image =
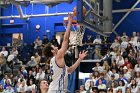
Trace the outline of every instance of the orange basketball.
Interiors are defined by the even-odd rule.
[[[73,11],[73,15],[76,16],[77,14],[77,7],[74,7]],[[83,15],[84,17],[86,13],[86,9],[83,5]]]

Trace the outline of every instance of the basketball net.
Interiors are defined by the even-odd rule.
[[[76,23],[75,24],[75,20],[73,24],[72,22],[72,27],[74,31],[72,35],[71,33],[69,40],[70,39],[69,45],[78,46],[82,46],[82,42],[85,31],[85,27],[83,26],[81,26]],[[64,22],[64,26],[66,30],[67,28],[67,22]]]

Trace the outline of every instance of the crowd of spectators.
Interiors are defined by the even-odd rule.
[[[139,93],[140,85],[140,37],[139,32],[133,32],[132,36],[131,37],[127,36],[125,32],[124,32],[122,36],[117,36],[104,56],[101,53],[101,48],[100,44],[104,44],[102,39],[101,39],[99,35],[98,35],[94,41],[91,40],[86,43],[91,43],[96,44],[96,46],[94,50],[94,55],[90,58],[94,59],[98,59],[102,61],[100,63],[96,63],[96,66],[92,68],[93,71],[85,82],[85,84],[81,85],[79,90],[76,91],[76,93]],[[42,53],[43,48],[47,43],[51,42],[54,45],[59,47],[60,49],[60,45],[54,35],[52,41],[49,41],[46,35],[42,41],[39,35],[36,40],[29,46],[25,43],[22,48],[15,47],[14,46],[10,52],[6,50],[4,46],[0,52],[0,78],[1,76],[0,85],[0,93],[16,93],[20,92],[25,93],[40,93],[42,92],[38,92],[39,88],[39,81],[46,79],[49,85],[52,79],[51,77],[49,61]],[[13,69],[16,64],[20,65],[20,67],[17,72],[18,73],[14,73]],[[10,75],[5,73],[12,71]],[[90,36],[87,38],[89,39],[92,37]],[[67,53],[69,54],[69,50]]]
[[[46,35],[45,34],[43,39],[42,41],[39,35],[36,40],[29,46],[26,43],[22,46],[24,47],[17,48],[19,47],[12,47],[12,49],[10,51],[6,50],[6,46],[5,48],[4,46],[0,52],[0,93],[41,93],[39,87],[45,83],[41,83],[40,82],[41,81],[45,80],[48,82],[45,84],[48,84],[52,81],[49,67],[50,68],[48,60],[46,59],[42,53],[42,50],[45,45],[50,42],[53,43],[54,45],[58,43],[54,37],[52,40],[53,41],[49,41]],[[16,66],[17,64],[19,67],[16,72],[15,70],[14,70]],[[45,88],[45,86],[42,86],[42,88]],[[48,87],[47,85],[46,88]],[[54,38],[55,40],[53,40]]]
[[[140,33],[138,32],[134,32],[133,31],[132,36],[126,36],[128,35],[124,32],[122,36],[117,36],[105,55],[101,55],[100,52],[100,48],[97,48],[93,51],[95,51],[94,56],[95,59],[99,59],[102,61],[98,63],[96,63],[96,66],[92,68],[93,72],[91,73],[90,74],[89,78],[85,80],[85,83],[81,85],[79,90],[76,91],[76,93],[140,93]],[[94,42],[95,44],[95,39]],[[99,43],[101,43],[100,41]]]

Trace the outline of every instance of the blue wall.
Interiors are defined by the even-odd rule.
[[[7,42],[12,42],[12,33],[23,33],[23,36],[24,42],[29,43],[33,42],[37,37],[37,36],[41,36],[42,39],[44,34],[48,34],[46,31],[47,30],[51,30],[48,36],[50,40],[53,34],[54,36],[54,33],[60,31],[58,32],[65,31],[65,29],[62,23],[63,23],[63,17],[65,16],[52,16],[48,17],[41,17],[31,18],[27,21],[22,19],[14,19],[14,21],[15,21],[13,25],[10,24],[10,20],[12,19],[5,19],[1,20],[2,22],[2,30],[0,30],[0,32],[2,36],[0,38],[0,45],[6,45]],[[46,10],[46,6],[44,5],[38,4],[34,4],[33,7],[33,12],[32,9],[32,5],[30,5],[27,7],[22,7],[23,11],[23,13],[28,15],[35,14],[42,14],[47,13]],[[76,2],[74,2],[71,4],[63,3],[49,9],[48,13],[54,13],[59,12],[57,13],[66,12],[72,12],[72,11],[76,4]],[[2,9],[2,16],[10,16],[11,14],[14,15],[18,15],[18,12],[16,7],[15,6],[9,5],[7,9]],[[35,27],[38,23],[39,24],[41,25],[41,29],[37,32]]]
[[[28,44],[34,41],[38,35],[42,38],[43,38],[44,33],[45,35],[46,33],[50,40],[53,34],[54,35],[55,32],[65,31],[65,29],[62,23],[63,23],[63,17],[65,16],[52,16],[48,17],[41,17],[31,18],[27,21],[22,19],[14,19],[15,21],[16,22],[12,25],[6,25],[9,24],[10,19],[6,19],[0,20],[2,25],[2,30],[0,27],[0,45],[6,45],[7,42],[12,42],[12,33],[23,33],[23,37],[25,43],[26,41]],[[138,12],[133,12],[129,14],[129,15],[120,25],[116,30],[117,33],[121,35],[124,30],[129,36],[134,31],[138,32],[140,29],[138,25],[140,22],[139,17],[140,13]],[[34,6],[32,10],[32,5],[30,5],[27,7],[22,7],[23,11],[23,13],[28,15],[33,14],[42,14],[46,13],[46,6],[44,5],[38,4],[34,4]],[[76,6],[76,2],[71,3],[73,4],[69,4],[63,3],[49,9],[48,13],[65,12],[72,12],[73,8]],[[138,0],[122,0],[122,2],[121,3],[113,2],[113,9],[124,9],[132,7],[132,5]],[[18,12],[16,7],[11,5],[9,5],[7,9],[2,8],[2,16],[10,16],[11,14],[14,15],[18,15]],[[115,24],[123,17],[125,13],[117,13],[113,14],[113,23]],[[96,34],[96,33],[91,32],[90,30],[86,30],[85,36],[88,34],[92,34],[93,36],[94,39]],[[37,33],[35,28],[36,24],[40,24],[41,26],[41,28]],[[114,34],[111,34],[111,41],[113,37],[114,39]],[[50,33],[47,33],[46,30],[50,30]],[[136,6],[139,7],[140,7],[140,5]]]

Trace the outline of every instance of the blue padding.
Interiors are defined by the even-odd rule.
[[[73,73],[68,76],[68,89],[70,92],[71,93],[75,93],[75,84],[76,80],[75,82],[76,78],[76,71],[73,72]]]

